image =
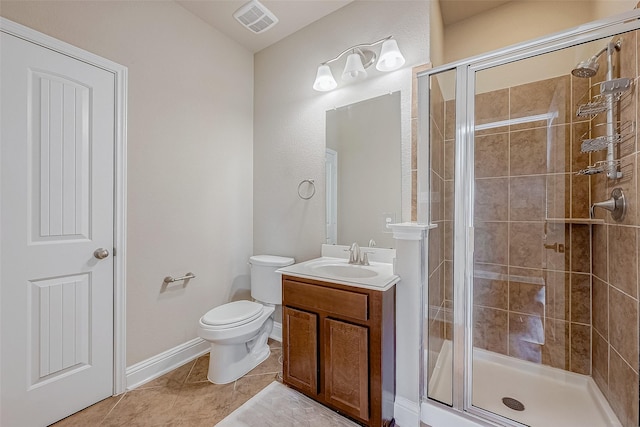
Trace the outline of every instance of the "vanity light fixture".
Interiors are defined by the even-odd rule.
[[[399,50],[397,42],[390,36],[371,43],[359,44],[351,47],[345,50],[335,57],[320,64],[318,67],[316,78],[312,88],[317,91],[329,91],[337,87],[337,83],[328,64],[337,61],[346,54],[349,53],[342,76],[343,81],[349,81],[363,79],[367,76],[366,68],[372,65],[377,60],[376,69],[385,72],[396,70],[405,64],[405,59]],[[379,44],[382,44],[379,57],[370,48]]]

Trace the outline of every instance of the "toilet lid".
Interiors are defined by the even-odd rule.
[[[246,323],[260,316],[264,308],[261,304],[254,302],[245,300],[241,300],[221,305],[207,312],[202,318],[202,322],[209,325],[216,326],[231,325],[239,323]]]

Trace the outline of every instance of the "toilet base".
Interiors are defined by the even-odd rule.
[[[256,338],[245,343],[233,344],[226,344],[212,343],[211,346],[209,368],[207,377],[209,381],[215,384],[225,384],[233,382],[245,375],[264,361],[270,356],[270,348],[267,341],[273,325],[273,321],[270,317]]]

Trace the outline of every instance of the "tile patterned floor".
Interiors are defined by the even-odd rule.
[[[217,385],[210,383],[206,378],[209,360],[208,354],[184,365],[154,380],[124,394],[108,398],[62,420],[52,425],[58,427],[115,426],[140,427],[212,427],[279,377],[282,368],[281,359],[282,350],[279,342],[270,341],[271,355],[268,359],[245,376],[231,384]]]
[[[339,415],[339,414],[278,382],[273,382],[216,426],[218,427],[350,427],[359,427],[359,425]]]

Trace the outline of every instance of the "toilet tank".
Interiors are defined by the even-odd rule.
[[[282,296],[281,275],[275,272],[278,269],[292,264],[295,262],[294,258],[269,255],[258,255],[250,257],[249,263],[251,268],[251,296],[258,301],[265,303],[278,305],[282,304]]]

